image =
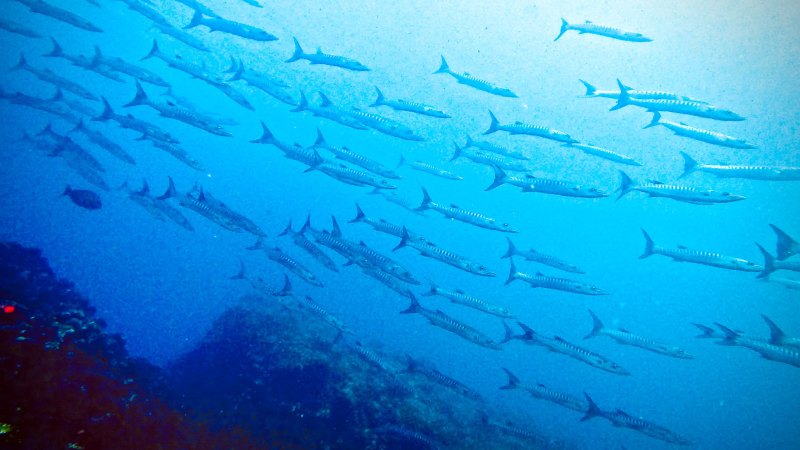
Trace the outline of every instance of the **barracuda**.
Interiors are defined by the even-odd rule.
[[[364,223],[370,226],[377,231],[397,237],[403,237],[403,232],[404,226],[392,224],[383,219],[376,220],[365,215],[365,214],[358,203],[356,203],[357,212],[355,218],[347,222],[350,223]],[[425,245],[428,242],[426,238],[415,233],[407,232],[410,240],[417,244]]]
[[[726,335],[719,344],[725,345],[745,347],[755,351],[760,354],[763,358],[797,367],[800,367],[800,351],[797,347],[778,345],[760,340],[752,339],[748,338],[733,330],[715,322],[715,325]]]
[[[689,97],[663,91],[645,90],[640,90],[634,89],[625,85],[629,96],[635,98],[643,100],[681,100],[690,101],[698,103],[706,103],[706,102]],[[615,99],[619,97],[621,91],[599,90],[591,84],[583,80],[579,80],[587,90],[583,98],[601,97]]]
[[[48,69],[38,69],[28,64],[23,53],[20,53],[20,57],[18,63],[9,70],[24,70],[34,75],[42,81],[67,91],[74,93],[76,95],[86,99],[95,101],[99,99],[96,95],[80,85],[57,74]]]
[[[320,47],[315,53],[304,53],[297,39],[293,38],[295,48],[293,55],[285,62],[293,62],[303,59],[307,60],[313,65],[326,65],[338,67],[353,71],[369,71],[370,69],[361,63],[353,59],[342,56],[327,54],[323,53]]]
[[[517,271],[513,258],[509,258],[510,262],[510,269],[509,276],[505,283],[507,285],[518,279],[527,283],[534,288],[543,288],[563,291],[587,295],[609,295],[608,292],[595,286],[579,281],[570,279],[547,276],[539,272],[532,275]]]
[[[505,308],[498,306],[489,304],[482,300],[467,294],[461,290],[448,290],[431,283],[430,290],[423,296],[440,296],[448,299],[453,303],[462,305],[488,314],[503,318],[514,318],[515,316]]]
[[[617,100],[617,104],[610,109],[612,111],[631,105],[642,107],[651,112],[660,111],[672,112],[723,121],[743,121],[745,118],[731,111],[722,109],[708,104],[693,101],[679,100],[654,100],[638,99],[630,96],[626,87],[617,79],[618,86],[620,87],[620,94]]]
[[[397,168],[404,166],[412,167],[412,169],[427,173],[442,178],[452,180],[463,180],[463,177],[425,162],[421,161],[417,161],[409,162],[401,155]]]
[[[711,252],[692,250],[684,246],[680,246],[676,249],[667,249],[656,245],[646,231],[642,228],[642,232],[645,239],[645,248],[643,254],[638,258],[643,259],[655,254],[659,254],[669,257],[678,262],[687,262],[712,266],[726,269],[750,272],[759,272],[763,270],[763,267],[744,259],[727,256]]]
[[[684,173],[680,176],[685,176],[696,171],[700,171],[712,174],[718,177],[727,178],[736,178],[771,181],[796,181],[800,180],[800,167],[776,166],[750,165],[724,165],[700,164],[688,154],[681,151],[680,153],[684,160]]]
[[[236,280],[241,279],[247,281],[253,289],[261,293],[266,296],[270,296],[283,297],[292,295],[292,286],[288,277],[284,272],[284,283],[282,289],[277,289],[267,284],[260,278],[251,278],[246,275],[246,271],[244,263],[240,260],[240,271],[229,279]]]
[[[421,306],[415,297],[411,294],[411,303],[408,309],[400,312],[406,314],[418,313],[427,319],[433,325],[439,327],[459,336],[466,340],[478,345],[495,350],[502,350],[501,346],[490,338],[474,328],[453,318],[438,310],[435,311],[427,309]]]
[[[184,72],[191,76],[202,80],[212,85],[217,85],[224,84],[224,80],[220,77],[210,72],[203,66],[192,63],[178,55],[171,57],[159,50],[158,41],[154,38],[152,47],[148,54],[140,60],[145,60],[154,57],[160,59],[170,67]]]
[[[80,119],[79,123],[69,132],[79,132],[85,135],[89,140],[119,159],[129,164],[135,165],[136,163],[135,159],[120,146],[98,131],[90,129],[86,126],[84,120]]]
[[[150,139],[150,140],[154,147],[164,151],[174,158],[192,169],[199,171],[204,171],[205,169],[201,162],[194,158],[185,150],[172,143],[163,141],[159,139],[152,139],[149,135],[145,135],[140,139]]]
[[[318,247],[300,232],[296,232],[292,230],[291,219],[286,228],[278,236],[290,235],[295,245],[307,252],[309,255],[331,271],[338,272],[338,268],[334,261]]]
[[[652,181],[638,184],[634,184],[633,180],[623,171],[619,171],[621,178],[621,185],[617,199],[618,200],[623,196],[631,191],[639,191],[647,194],[651,197],[662,197],[693,204],[708,205],[719,203],[729,203],[743,200],[747,197],[726,192],[722,192],[711,190],[703,190],[691,187],[679,185],[670,185],[656,181]]]
[[[522,153],[511,149],[493,144],[491,142],[474,140],[467,134],[465,146],[462,148],[473,147],[488,152],[523,161],[528,161],[531,159]]]
[[[239,232],[245,231],[233,222],[230,218],[221,213],[218,209],[214,208],[206,202],[203,194],[196,198],[190,195],[178,193],[175,187],[174,182],[171,177],[168,177],[169,181],[169,185],[166,192],[157,199],[162,200],[170,198],[175,198],[181,206],[196,212],[214,223],[230,231]]]
[[[551,255],[539,252],[534,249],[520,251],[507,236],[508,250],[501,258],[509,258],[517,255],[521,256],[528,261],[537,262],[558,269],[568,272],[580,274],[584,274],[585,272],[576,266]]]
[[[259,237],[256,243],[252,246],[247,248],[249,250],[263,250],[269,259],[281,265],[300,278],[312,285],[319,287],[324,287],[324,285],[314,273],[286,253],[280,247],[266,247],[263,242],[263,238]]]
[[[482,276],[493,277],[497,275],[484,265],[472,261],[462,256],[443,248],[439,247],[431,242],[423,242],[413,239],[406,228],[402,227],[404,231],[400,243],[392,250],[395,251],[406,246],[411,247],[419,251],[422,256],[440,261],[467,272]]]
[[[596,368],[619,375],[630,375],[630,373],[619,365],[600,355],[568,342],[557,336],[550,338],[540,335],[526,325],[520,322],[516,322],[523,330],[524,334],[520,335],[513,335],[512,331],[504,321],[505,336],[501,343],[505,343],[515,339],[520,340],[526,344],[542,346],[553,352],[565,355]]]
[[[117,57],[109,57],[104,55],[98,46],[94,46],[94,55],[91,61],[92,67],[106,67],[110,70],[128,75],[138,80],[159,86],[166,87],[171,86],[158,75],[151,71],[127,62]]]
[[[533,176],[528,174],[518,175],[509,175],[500,167],[493,165],[494,175],[494,180],[484,191],[488,191],[504,184],[510,184],[521,188],[523,192],[541,193],[568,197],[587,198],[601,198],[609,195],[605,192],[593,187],[585,187],[570,181],[551,179]]]
[[[517,377],[509,369],[502,368],[508,377],[508,383],[499,388],[503,390],[520,389],[529,393],[532,397],[554,403],[569,409],[581,412],[585,412],[588,406],[586,402],[581,399],[552,389],[540,383],[533,385],[522,385]]]
[[[454,143],[454,153],[450,160],[453,161],[461,157],[466,158],[476,163],[491,166],[496,166],[506,170],[525,172],[529,170],[528,164],[517,160],[513,161],[509,161],[499,154],[477,150],[473,150],[467,147],[459,147],[457,143]]]
[[[215,135],[231,138],[232,134],[226,130],[219,124],[206,122],[198,117],[195,113],[171,103],[160,103],[152,101],[148,96],[137,79],[135,83],[137,91],[134,98],[124,106],[128,107],[140,105],[145,105],[157,110],[162,117],[174,119],[182,122]]]
[[[297,106],[298,102],[284,89],[290,86],[271,77],[253,72],[245,69],[245,66],[240,60],[229,81],[243,80],[252,86],[266,93],[276,99],[291,106]]]
[[[385,179],[376,177],[371,174],[351,168],[343,164],[339,164],[335,162],[325,161],[314,148],[313,150],[313,161],[309,168],[304,171],[307,172],[318,170],[333,178],[345,183],[357,186],[371,186],[382,189],[395,189],[398,187]]]
[[[512,124],[501,125],[491,110],[489,111],[491,122],[489,128],[482,134],[487,135],[499,131],[505,131],[513,135],[517,135],[521,134],[553,140],[565,143],[577,143],[580,142],[570,137],[567,133],[547,127],[538,125],[528,124],[518,121]]]
[[[398,99],[399,100],[387,100],[379,89],[375,87],[377,98],[373,103],[368,106],[372,107],[383,106],[388,106],[397,111],[405,111],[427,116],[441,118],[450,118],[451,116],[431,106],[425,104]]]
[[[327,150],[334,154],[336,158],[353,164],[373,173],[389,179],[398,179],[402,178],[392,170],[385,167],[379,163],[354,152],[346,147],[338,147],[328,144],[319,129],[317,129],[317,136],[316,140],[312,146],[314,148],[322,148]]]
[[[720,133],[708,130],[693,127],[681,122],[681,123],[662,120],[660,112],[654,111],[652,121],[643,127],[645,129],[660,125],[672,131],[676,135],[690,138],[699,141],[723,147],[743,149],[753,149],[758,147],[748,143],[744,140]]]
[[[692,445],[692,442],[664,427],[638,417],[634,417],[619,409],[612,411],[601,411],[588,394],[584,394],[588,403],[586,413],[581,421],[586,421],[594,417],[602,417],[608,420],[616,427],[632,429],[648,436],[670,443],[681,445]]]
[[[641,164],[633,159],[625,155],[617,153],[607,149],[589,144],[575,143],[566,143],[561,146],[574,148],[578,149],[589,155],[596,156],[610,161],[633,166],[641,166]]]
[[[446,218],[458,220],[467,223],[483,228],[505,232],[517,233],[517,230],[507,223],[500,223],[495,219],[476,212],[463,209],[454,204],[447,206],[434,202],[429,195],[426,189],[422,187],[423,199],[421,205],[417,209],[421,211],[432,209],[443,214]]]
[[[40,0],[16,0],[29,8],[31,12],[38,14],[45,15],[78,28],[93,32],[102,32],[104,31],[84,18],[78,15]]]
[[[607,336],[624,345],[628,345],[641,348],[656,353],[680,359],[693,359],[694,357],[682,349],[654,341],[650,339],[635,335],[623,329],[613,329],[605,327],[602,322],[595,313],[590,310],[588,310],[593,320],[593,330],[583,339],[588,339],[596,336],[603,335]]]
[[[649,42],[653,40],[639,33],[623,31],[617,28],[596,24],[590,21],[586,21],[582,24],[569,24],[566,20],[562,18],[562,23],[560,31],[558,35],[553,41],[559,40],[567,30],[576,30],[580,34],[592,34],[630,42]]]
[[[777,260],[776,257],[767,252],[760,244],[756,243],[756,245],[764,257],[764,268],[758,276],[758,278],[766,278],[770,276],[770,274],[778,270],[786,270],[800,272],[800,260],[793,260],[785,261]]]
[[[96,121],[102,121],[113,120],[117,122],[120,126],[137,131],[148,137],[152,137],[154,140],[172,143],[178,143],[180,142],[168,133],[155,125],[137,118],[129,114],[125,115],[116,114],[111,107],[105,97],[101,97],[104,107],[103,113],[91,120]]]
[[[126,81],[107,67],[93,65],[93,59],[83,55],[70,55],[65,53],[59,43],[51,36],[50,38],[53,48],[50,52],[42,55],[43,57],[60,58],[65,59],[77,67],[91,71],[106,78],[119,82],[123,82]]]
[[[407,359],[407,369],[403,372],[412,373],[418,373],[423,375],[436,383],[449,388],[468,398],[477,401],[481,401],[482,397],[478,393],[461,382],[440,372],[436,369],[413,359],[410,355],[406,355]]]
[[[499,87],[488,81],[476,77],[466,72],[462,73],[453,72],[449,67],[443,55],[441,57],[441,63],[439,68],[433,73],[436,74],[442,73],[451,75],[458,83],[495,95],[504,97],[515,98],[519,97],[514,92],[507,88]]]
[[[265,42],[278,40],[278,38],[262,29],[249,25],[218,17],[203,17],[203,13],[199,10],[195,10],[190,23],[183,29],[190,29],[201,25],[208,27],[211,32],[217,31],[242,37],[247,39]]]
[[[314,106],[309,104],[307,99],[302,91],[300,101],[298,106],[290,111],[295,112],[309,111],[315,116],[328,119],[354,129],[363,130],[369,129],[364,124],[348,114],[348,112],[331,105],[328,100],[328,107],[320,106]],[[325,103],[326,96],[320,92],[319,94]]]
[[[316,163],[313,151],[304,148],[298,144],[290,145],[284,142],[278,140],[263,121],[260,121],[262,129],[262,136],[257,139],[251,140],[250,143],[264,144],[273,145],[283,152],[285,157],[291,159],[295,160],[307,165],[311,166]]]

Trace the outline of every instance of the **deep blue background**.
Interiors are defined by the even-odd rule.
[[[759,336],[768,332],[758,314],[770,315],[789,335],[800,335],[797,311],[798,292],[758,281],[750,274],[670,261],[660,256],[638,261],[644,243],[638,228],[645,227],[658,244],[719,252],[762,262],[754,241],[774,251],[773,223],[800,238],[799,185],[718,178],[698,172],[680,182],[745,195],[747,200],[727,205],[699,206],[632,193],[622,199],[575,199],[523,193],[508,185],[485,193],[492,171],[462,159],[448,164],[453,142],[486,130],[490,108],[504,124],[518,120],[560,129],[579,139],[632,156],[645,166],[626,170],[636,179],[676,180],[682,171],[681,149],[702,162],[800,166],[797,126],[800,121],[796,67],[798,9],[773,0],[767,4],[663,2],[559,2],[560,6],[515,2],[496,4],[412,1],[396,5],[365,1],[311,2],[269,2],[260,10],[237,1],[206,1],[219,15],[265,28],[281,40],[264,44],[197,28],[190,31],[214,50],[204,55],[162,35],[122,3],[108,0],[99,9],[85,2],[56,2],[97,23],[106,33],[89,33],[29,12],[18,2],[0,2],[4,16],[58,39],[65,52],[91,54],[96,43],[107,53],[137,62],[157,38],[163,50],[224,71],[230,55],[291,85],[291,93],[324,91],[338,106],[367,108],[378,85],[387,97],[425,101],[451,114],[453,119],[436,119],[380,108],[371,110],[405,123],[428,140],[410,143],[374,132],[353,130],[297,112],[241,82],[234,83],[257,108],[247,112],[214,89],[153,59],[140,63],[173,83],[175,91],[208,110],[236,119],[233,138],[220,138],[162,118],[146,107],[121,108],[135,94],[133,83],[119,84],[42,55],[51,49],[47,39],[29,39],[0,30],[0,71],[13,66],[22,50],[32,66],[49,68],[108,97],[115,110],[150,119],[181,138],[182,146],[207,167],[207,172],[195,172],[113,123],[90,124],[124,146],[139,162],[129,167],[76,136],[104,162],[111,187],[147,177],[153,191],[163,193],[170,174],[181,192],[197,183],[256,222],[287,252],[306,263],[327,285],[317,289],[294,279],[296,290],[314,297],[371,345],[397,355],[408,353],[435,361],[439,369],[482,392],[497,412],[589,448],[664,448],[668,445],[599,420],[579,424],[580,415],[517,392],[496,390],[506,381],[500,367],[509,367],[526,383],[540,382],[574,395],[589,392],[603,409],[618,407],[659,423],[695,441],[699,448],[797,448],[798,369],[762,359],[754,352],[695,339],[692,322],[721,322]],[[186,210],[195,232],[154,220],[119,191],[102,192],[103,210],[86,212],[59,196],[66,184],[89,187],[58,158],[49,158],[19,141],[22,131],[39,132],[52,117],[2,101],[0,128],[0,239],[41,247],[59,275],[74,281],[133,352],[162,365],[193,346],[219,314],[248,292],[248,284],[229,280],[243,258],[250,271],[278,285],[283,270],[259,253],[243,250],[256,240],[250,235],[230,233]],[[275,237],[291,218],[297,229],[310,211],[315,226],[328,228],[333,213],[347,235],[387,254],[398,241],[360,224],[345,225],[355,214],[356,201],[369,216],[404,225],[442,246],[484,263],[499,274],[493,279],[473,276],[402,249],[392,255],[421,279],[465,291],[508,308],[536,330],[577,342],[591,329],[590,307],[607,323],[687,349],[697,360],[671,359],[599,338],[581,343],[631,370],[629,378],[608,374],[546,350],[512,343],[500,353],[477,347],[430,325],[420,316],[399,316],[407,302],[351,266],[333,274],[309,259],[287,239]],[[348,147],[392,167],[400,158],[427,161],[463,175],[464,181],[439,180],[403,167],[400,194],[417,204],[424,185],[436,200],[483,212],[523,230],[512,238],[516,245],[558,255],[587,271],[581,277],[518,260],[520,270],[581,278],[613,293],[605,298],[531,289],[519,281],[506,287],[505,234],[445,220],[435,211],[422,218],[367,194],[370,190],[344,185],[282,157],[275,147],[246,143],[260,135],[259,119],[265,121],[280,140],[310,145],[319,126],[329,143]],[[651,116],[634,106],[611,113],[612,99],[577,99],[584,91],[578,77],[609,90],[617,78],[636,88],[672,91],[702,99],[748,117],[745,122],[718,122],[686,116],[668,118],[747,139],[760,147],[753,150],[726,149],[676,137],[663,127],[641,130]],[[567,179],[612,191],[618,184],[617,165],[541,139],[497,133],[486,139],[526,152],[534,174]],[[652,43],[629,43],[570,31],[555,43],[561,16],[574,23],[587,19],[651,36]],[[353,72],[306,62],[283,63],[292,53],[292,35],[310,52],[320,45],[326,52],[353,57],[373,70]],[[433,75],[442,53],[454,71],[466,71],[518,92],[520,99],[497,97],[460,85],[448,75]],[[500,320],[427,296],[422,304],[443,310],[499,339],[503,335]],[[55,92],[27,72],[2,72],[2,88],[45,97]],[[177,1],[154,2],[175,25],[186,25],[192,13]],[[58,133],[72,127],[54,119]],[[144,85],[154,98],[163,88]]]

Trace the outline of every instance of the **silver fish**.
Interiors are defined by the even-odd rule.
[[[519,251],[510,238],[507,237],[508,247],[508,251],[500,258],[508,258],[519,255],[528,261],[536,262],[547,265],[554,268],[568,272],[580,274],[584,274],[585,272],[573,264],[567,262],[555,256],[540,252],[534,249]]]
[[[658,181],[652,181],[638,184],[634,184],[633,180],[623,171],[619,171],[621,178],[621,185],[617,199],[632,191],[639,191],[647,194],[651,197],[663,197],[687,203],[703,205],[710,205],[718,203],[729,203],[743,200],[747,197],[726,192],[722,192],[711,190],[703,190],[687,186],[666,184]]]
[[[462,305],[488,314],[503,318],[514,318],[515,316],[505,308],[490,304],[482,300],[467,294],[460,289],[452,290],[445,289],[431,283],[429,292],[422,294],[426,296],[441,296],[448,299],[453,303]]]
[[[242,37],[247,39],[266,42],[267,41],[273,41],[279,38],[259,28],[249,25],[217,17],[204,18],[202,11],[196,10],[190,22],[184,29],[188,29],[202,25],[208,27],[211,32],[217,31]]]
[[[680,176],[685,176],[696,171],[701,171],[725,178],[736,178],[771,181],[796,181],[800,180],[800,167],[776,166],[748,165],[701,164],[685,152],[681,151],[680,153],[684,160],[684,173]]]
[[[674,132],[676,135],[690,138],[699,141],[711,144],[730,148],[747,149],[757,148],[757,145],[749,144],[744,140],[720,133],[690,126],[684,123],[661,120],[661,114],[657,111],[653,111],[653,117],[650,123],[642,128],[649,128],[660,125]]]
[[[608,420],[616,427],[632,429],[646,435],[669,443],[688,446],[693,444],[691,441],[664,427],[638,417],[632,416],[619,409],[612,411],[606,411],[600,410],[588,394],[584,394],[588,403],[588,407],[584,416],[580,421],[585,421],[595,417],[602,417]]]
[[[440,204],[433,201],[425,188],[422,188],[423,194],[423,199],[421,205],[417,209],[421,211],[432,209],[443,214],[447,219],[454,219],[480,227],[505,232],[516,233],[519,231],[507,223],[500,223],[495,219],[476,212],[463,209],[454,204],[446,205]]]
[[[508,383],[500,388],[504,390],[515,389],[520,389],[528,393],[535,398],[551,402],[570,409],[581,412],[585,412],[588,406],[582,399],[565,394],[548,387],[540,383],[533,385],[522,385],[517,377],[509,369],[502,368],[508,377]]]
[[[491,110],[489,111],[491,122],[489,128],[482,134],[487,135],[499,131],[505,131],[513,135],[517,135],[522,134],[536,137],[540,137],[565,143],[578,143],[578,141],[570,137],[567,133],[547,127],[539,125],[528,124],[518,121],[512,124],[501,125]]]
[[[510,264],[510,269],[509,276],[505,283],[507,285],[518,279],[527,283],[534,288],[543,288],[594,296],[603,295],[610,295],[607,291],[584,282],[570,279],[548,276],[538,272],[531,274],[517,271],[513,258],[509,258]]]
[[[655,254],[659,254],[669,257],[678,262],[687,262],[712,266],[726,269],[750,272],[759,272],[763,270],[763,267],[752,262],[743,259],[723,255],[711,252],[692,250],[682,245],[675,249],[667,249],[656,245],[646,231],[642,229],[645,240],[645,250],[639,258],[643,259]]]
[[[639,33],[623,31],[617,28],[610,27],[596,24],[590,21],[586,21],[582,24],[569,24],[566,20],[562,18],[562,23],[560,31],[558,35],[553,41],[559,40],[567,30],[576,30],[580,34],[592,34],[630,42],[649,42],[653,40]]]
[[[377,98],[373,103],[368,106],[372,107],[383,106],[388,106],[397,111],[405,111],[427,116],[441,118],[450,118],[451,116],[431,106],[416,102],[413,102],[399,99],[397,100],[387,100],[379,89],[375,87]]]
[[[451,75],[459,84],[463,84],[491,94],[504,97],[517,98],[518,96],[510,89],[497,86],[490,82],[476,77],[466,72],[462,73],[453,72],[443,56],[441,56],[441,63],[439,68],[433,73],[435,74],[442,73]]]
[[[410,298],[411,302],[409,308],[400,312],[404,314],[410,314],[415,313],[420,314],[427,319],[433,325],[439,327],[459,336],[475,344],[494,350],[502,350],[501,346],[483,333],[472,327],[453,318],[438,310],[434,311],[422,307],[412,293]]]
[[[600,335],[604,335],[609,337],[624,345],[628,345],[638,347],[652,352],[661,354],[676,358],[685,359],[693,359],[694,357],[678,347],[671,346],[654,341],[650,339],[635,335],[624,329],[614,329],[605,327],[602,322],[595,313],[590,310],[588,310],[593,320],[593,329],[584,339],[591,338]]]
[[[639,106],[651,112],[658,111],[664,111],[690,115],[724,121],[740,121],[745,120],[745,118],[731,111],[723,109],[704,103],[682,100],[654,100],[638,99],[629,95],[627,88],[617,79],[618,86],[620,87],[620,94],[617,100],[617,104],[609,110],[613,111],[629,105]]]
[[[305,53],[301,47],[297,39],[293,38],[295,48],[293,55],[285,62],[293,62],[303,59],[307,60],[313,65],[326,65],[338,67],[354,71],[369,71],[370,69],[361,63],[355,60],[341,56],[328,54],[323,53],[319,47],[315,53]]]

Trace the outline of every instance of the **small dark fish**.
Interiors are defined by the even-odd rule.
[[[69,196],[73,203],[85,209],[100,209],[102,206],[101,200],[98,194],[90,190],[74,189],[73,190],[68,184],[63,194]]]

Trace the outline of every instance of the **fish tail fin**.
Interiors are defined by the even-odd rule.
[[[461,152],[462,148],[458,146],[458,144],[454,142],[454,153],[452,157],[451,157],[449,161],[453,161],[461,156]]]
[[[490,118],[491,122],[489,128],[483,134],[485,135],[493,133],[497,131],[498,129],[499,123],[496,117],[491,110],[489,110]]]
[[[246,279],[246,270],[244,262],[240,259],[240,267],[238,273],[235,275],[230,277],[230,279],[235,280],[242,279]]]
[[[91,119],[94,121],[106,121],[114,117],[115,115],[114,111],[105,97],[101,97],[104,107],[103,112],[98,116]]]
[[[69,184],[67,184],[65,188],[65,189],[61,195],[63,196],[65,195],[69,195],[69,194],[72,190]]]
[[[325,162],[324,158],[322,157],[316,149],[313,149],[313,152],[311,164],[310,163],[309,168],[304,171],[304,173],[312,171],[318,169],[319,166]]]
[[[783,260],[800,251],[800,244],[785,232],[773,224],[768,225],[773,229],[777,237],[776,255],[778,260]]]
[[[137,80],[135,80],[136,89],[136,93],[134,98],[129,102],[122,106],[127,107],[148,104],[150,101],[140,82]]]
[[[242,77],[244,73],[245,68],[243,63],[239,62],[238,67],[232,72],[228,72],[233,74],[229,79],[228,81],[234,81],[242,79]],[[233,65],[233,60],[232,63]]]
[[[524,333],[521,337],[521,339],[525,340],[534,341],[536,340],[536,333],[533,329],[521,322],[517,322],[517,323],[522,329]]]
[[[293,109],[289,110],[292,112],[299,112],[308,110],[308,101],[304,93],[301,90],[300,95],[300,101],[298,105]]]
[[[407,228],[403,225],[402,230],[401,240],[391,251],[395,251],[406,246],[407,246],[408,242],[410,238]]]
[[[56,88],[56,92],[50,100],[51,102],[55,102],[60,101],[63,99],[63,90],[59,87],[60,88]]]
[[[422,308],[413,293],[409,292],[410,306],[405,310],[401,311],[402,314],[405,314],[418,313],[422,311]]]
[[[563,18],[561,18],[561,22],[562,22],[559,34],[557,36],[554,40],[555,41],[559,40],[563,35],[569,28],[569,23]]]
[[[509,257],[510,263],[510,268],[509,275],[507,279],[504,284],[507,285],[511,283],[513,281],[519,278],[513,258]]]
[[[420,206],[419,207],[414,210],[416,211],[423,211],[429,209],[431,204],[432,200],[427,191],[424,187],[422,187],[423,197],[423,199]]]
[[[257,236],[257,240],[252,246],[246,247],[246,250],[259,250],[266,249],[266,247],[264,243],[263,238],[259,236],[258,238]]]
[[[173,179],[169,175],[168,180],[169,178],[169,183],[168,187],[166,191],[163,195],[159,196],[158,199],[161,200],[176,196],[177,194]]]
[[[364,222],[365,217],[366,217],[363,211],[358,203],[356,203],[357,213],[355,218],[347,222],[349,223]]]
[[[503,339],[498,343],[503,344],[515,338],[515,337],[512,330],[505,320],[502,321],[504,328],[504,335]]]
[[[306,231],[311,230],[313,229],[311,225],[311,218],[310,213],[308,213],[305,221],[304,224],[299,232],[301,234],[305,233]]]
[[[96,67],[101,64],[103,57],[103,55],[99,47],[100,46],[95,45],[94,48],[94,53],[91,60],[91,64],[90,62],[91,67]]]
[[[586,80],[579,79],[579,81],[583,84],[586,89],[586,93],[585,93],[584,97],[595,97],[597,96],[596,91],[597,90],[595,86],[585,81]]]
[[[737,344],[737,340],[741,335],[737,332],[716,322],[714,323],[724,334],[723,341],[717,342],[721,345],[727,345],[729,346]]]
[[[320,129],[318,127],[317,129],[317,136],[315,141],[313,145],[315,147],[323,147],[327,146],[327,143]]]
[[[661,116],[660,112],[656,111],[652,111],[653,115],[653,116],[650,123],[644,126],[643,129],[645,129],[653,127],[661,124],[660,120]]]
[[[332,222],[332,228],[331,235],[338,238],[342,237],[342,232],[338,223],[334,215],[331,216]]]
[[[434,73],[434,74],[443,73],[451,73],[450,69],[443,55],[441,55],[441,61],[440,66]]]
[[[586,335],[583,339],[588,339],[597,336],[601,331],[604,327],[603,323],[593,311],[589,310],[589,312],[593,320],[593,328],[590,333]]]
[[[203,16],[201,12],[199,10],[195,10],[190,22],[187,26],[183,27],[184,29],[188,29],[201,25],[203,20]]]
[[[282,232],[277,235],[279,236],[283,236],[288,234],[292,234],[292,220],[290,219],[287,225],[283,231]]]
[[[586,421],[595,417],[602,416],[602,412],[593,400],[588,394],[584,392],[584,395],[588,403],[587,408],[585,415],[581,418],[581,422]]]
[[[491,164],[494,172],[494,180],[489,186],[484,189],[484,191],[488,191],[493,189],[504,184],[505,184],[507,175],[504,170],[495,164]]]
[[[12,70],[26,69],[30,67],[27,63],[24,53],[21,52],[20,55],[18,62],[12,67],[8,70]]]
[[[374,187],[371,191],[366,194],[371,195],[376,195],[380,194],[382,190],[380,188],[376,187]]]
[[[684,161],[684,169],[683,173],[678,177],[681,178],[688,175],[696,170],[698,164],[696,160],[686,153],[682,151],[680,153]]]
[[[616,200],[618,200],[630,191],[634,186],[632,179],[627,175],[624,171],[620,170],[621,184],[619,190],[619,194]]]
[[[694,337],[699,338],[712,338],[716,337],[715,334],[715,330],[712,328],[702,324],[694,323],[692,324],[701,330],[701,334],[700,334]]]
[[[770,274],[776,270],[775,265],[775,257],[765,250],[760,244],[756,243],[756,245],[762,254],[764,258],[764,269],[758,274],[757,278],[767,278]]]
[[[520,380],[509,370],[502,366],[502,369],[508,377],[508,383],[505,385],[498,388],[504,390],[513,389],[517,389],[519,386]]]
[[[284,283],[281,289],[281,290],[276,293],[275,292],[275,296],[288,296],[292,294],[293,289],[289,278],[287,274],[284,273]]]
[[[622,84],[620,80],[618,78],[617,81],[620,91],[620,93],[617,99],[616,105],[609,109],[613,111],[629,105],[631,102],[630,96],[628,92],[629,88]]]
[[[298,41],[295,36],[294,38],[293,36],[294,48],[294,52],[290,58],[285,61],[286,62],[293,62],[302,59],[306,56]]]
[[[369,106],[373,107],[375,106],[379,106],[385,104],[385,98],[380,90],[376,85],[375,89],[377,96],[376,100],[371,104]]]
[[[50,35],[50,40],[52,44],[53,48],[52,49],[49,53],[44,54],[41,56],[48,57],[60,57],[64,55],[63,50],[57,41],[51,36]]]
[[[507,252],[500,258],[509,258],[517,254],[517,249],[513,242],[512,242],[510,238],[507,237],[508,247]]]
[[[397,165],[394,170],[396,170],[406,164],[406,161],[403,155],[401,153],[400,158],[400,159]]]
[[[156,39],[154,39],[150,50],[147,55],[140,59],[143,60],[153,57],[160,53],[159,47]]]
[[[761,316],[766,323],[770,329],[770,343],[774,345],[782,345],[785,338],[785,333],[769,318],[765,315],[762,314]]]
[[[73,133],[71,132],[86,130],[85,122],[83,117],[81,117],[75,127],[70,130],[69,133]]]
[[[641,230],[645,239],[645,248],[643,252],[639,257],[639,259],[643,259],[651,256],[654,252],[655,245],[654,242],[647,232],[642,228]]]
[[[266,144],[274,144],[276,141],[274,136],[270,130],[264,122],[260,121],[262,129],[262,133],[261,137],[250,141],[251,143]]]

